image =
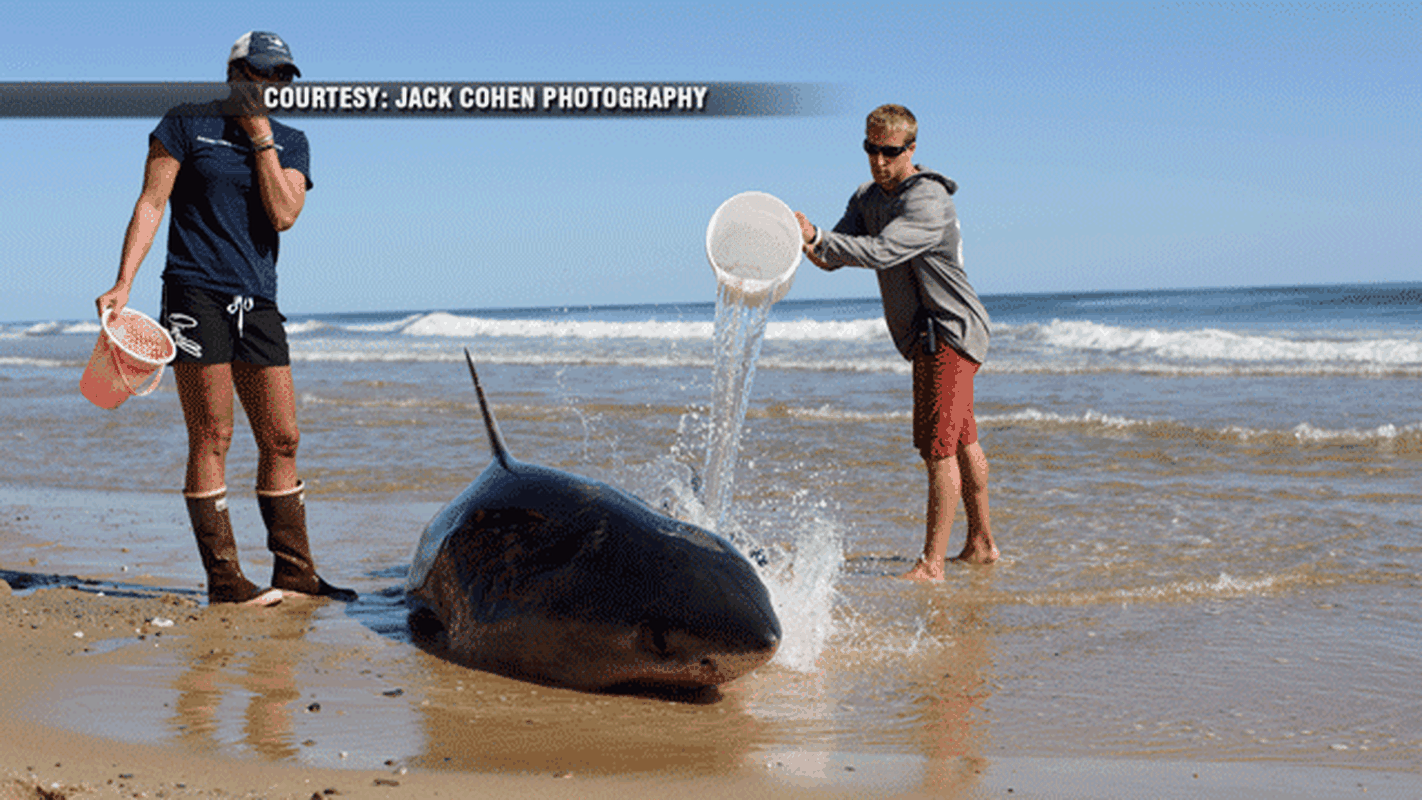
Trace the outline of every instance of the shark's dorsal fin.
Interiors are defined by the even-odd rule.
[[[465,347],[466,358],[480,406],[494,458],[498,461],[504,469],[511,470],[514,462],[502,437],[496,421],[489,408],[471,355]]]

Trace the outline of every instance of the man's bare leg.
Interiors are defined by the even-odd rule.
[[[928,480],[928,495],[926,519],[926,536],[922,555],[912,570],[902,577],[908,580],[927,581],[941,581],[944,576],[944,562],[953,521],[960,494],[960,472],[958,459],[954,456],[938,460],[925,461]]]
[[[968,524],[967,540],[963,549],[955,560],[975,564],[990,564],[1000,559],[1000,553],[994,542],[990,524],[987,458],[979,443],[974,442],[959,447],[956,460],[960,467],[962,486],[962,496]]]

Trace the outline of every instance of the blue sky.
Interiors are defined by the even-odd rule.
[[[835,88],[836,104],[818,116],[702,119],[301,119],[312,144],[312,190],[302,217],[282,239],[280,304],[288,313],[517,307],[715,300],[715,283],[704,256],[705,225],[720,202],[743,190],[767,191],[829,226],[869,171],[860,147],[864,115],[880,102],[903,102],[920,118],[918,162],[956,178],[969,276],[981,294],[1418,280],[1422,248],[1422,11],[1416,4],[981,4],[375,3],[111,4],[59,2],[12,7],[0,32],[0,76],[11,81],[221,80],[230,43],[248,29],[275,30],[289,42],[307,81],[810,81]],[[0,200],[7,291],[0,295],[0,321],[84,318],[113,279],[125,226],[139,189],[150,119],[6,119],[0,119],[5,185]],[[804,263],[790,298],[868,297],[877,293],[867,269],[824,274]],[[133,305],[156,314],[166,223],[134,286]]]

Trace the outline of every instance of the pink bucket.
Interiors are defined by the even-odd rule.
[[[172,338],[156,321],[139,311],[125,308],[116,317],[107,309],[100,320],[102,329],[80,382],[80,389],[85,398],[101,408],[114,410],[130,396],[144,396],[155,390],[161,378],[164,368],[177,354]],[[142,382],[151,378],[146,387]]]

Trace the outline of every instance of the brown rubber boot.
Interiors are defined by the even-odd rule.
[[[316,574],[308,540],[304,503],[304,483],[299,483],[292,489],[274,492],[257,490],[261,514],[268,531],[267,545],[274,557],[273,586],[287,592],[350,601],[357,599],[357,594],[351,590],[332,586]]]
[[[257,606],[269,606],[281,602],[282,592],[272,588],[262,589],[246,579],[240,568],[234,534],[231,525],[224,488],[199,495],[184,493],[200,556],[207,576],[208,604],[229,603]]]

